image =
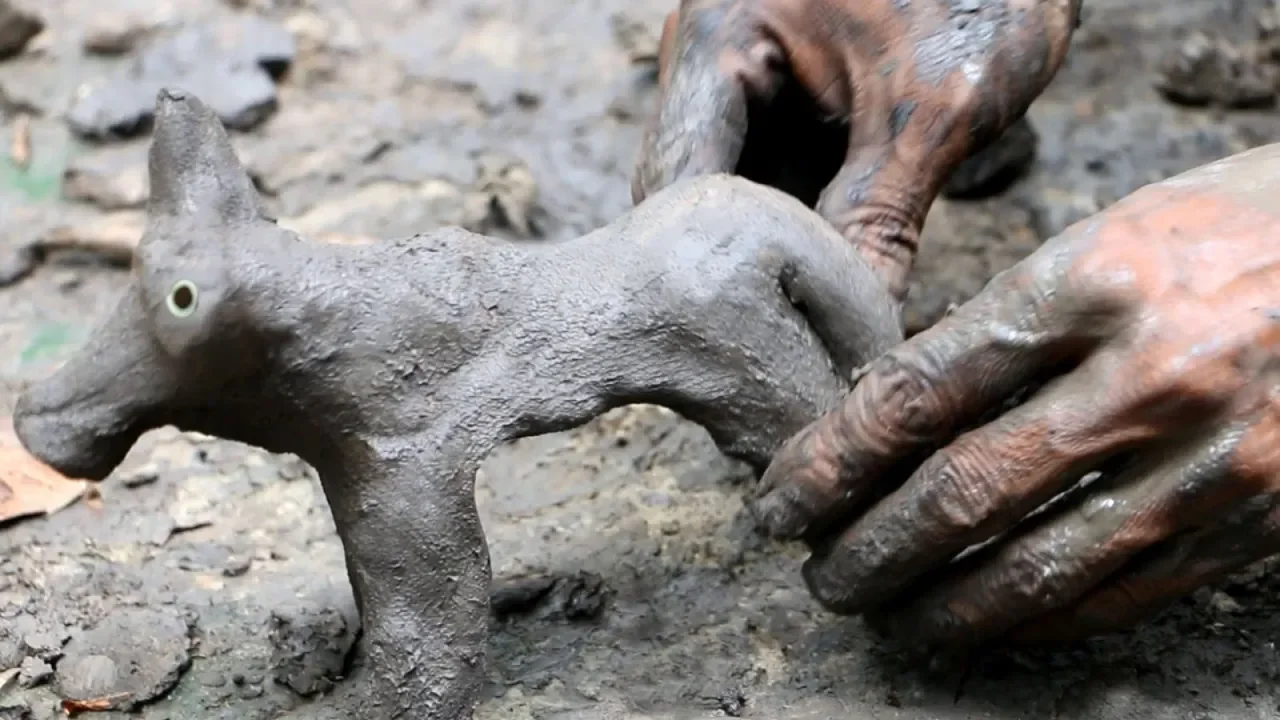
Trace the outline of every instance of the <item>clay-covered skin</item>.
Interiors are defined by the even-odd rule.
[[[772,535],[807,539],[814,551],[803,571],[811,591],[826,607],[841,613],[869,612],[876,624],[903,640],[957,650],[1000,639],[1016,642],[1060,641],[1127,628],[1193,590],[1280,550],[1280,244],[1280,147],[1279,143],[1239,154],[1144,188],[1054,238],[951,315],[874,362],[841,406],[788,442],[766,472],[753,511]],[[1007,402],[1028,387],[1040,389],[1020,404]],[[997,539],[954,561],[963,550]]]
[[[370,246],[331,246],[308,242],[261,215],[255,191],[216,118],[196,98],[175,89],[159,94],[150,166],[149,224],[136,256],[131,287],[91,340],[50,379],[29,389],[19,400],[14,425],[28,450],[69,475],[100,479],[113,470],[143,431],[166,424],[301,456],[317,469],[341,539],[362,618],[365,670],[312,713],[328,717],[424,718],[450,720],[469,717],[482,684],[489,597],[489,558],[472,491],[476,466],[499,442],[565,429],[619,405],[642,401],[665,405],[704,425],[724,450],[762,469],[787,437],[839,403],[855,369],[901,340],[897,310],[863,262],[819,217],[779,192],[728,176],[678,183],[612,224],[571,242],[521,245],[453,229]]]
[[[811,203],[863,254],[895,297],[904,298],[924,216],[946,180],[963,160],[987,145],[1020,118],[1058,70],[1078,21],[1081,0],[681,0],[680,9],[667,17],[660,48],[659,107],[647,131],[633,182],[633,196],[637,201],[679,179],[709,173],[733,171],[787,191]]]

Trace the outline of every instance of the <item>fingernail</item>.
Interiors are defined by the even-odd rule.
[[[846,581],[847,575],[837,568],[833,568],[825,559],[816,554],[802,565],[802,576],[810,593],[819,604],[829,611],[841,615],[856,615],[867,609],[866,604],[860,601],[858,587],[850,587]]]
[[[782,540],[793,540],[802,537],[809,529],[809,522],[800,505],[790,496],[796,491],[791,486],[772,490],[762,497],[749,502],[748,507],[760,530],[772,538]]]

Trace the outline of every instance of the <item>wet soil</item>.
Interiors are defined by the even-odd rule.
[[[61,0],[36,7],[46,29],[0,66],[0,253],[12,255],[39,239],[95,240],[126,253],[53,253],[26,278],[0,291],[0,417],[23,382],[49,372],[83,337],[125,282],[125,257],[145,193],[146,114],[133,94],[159,75],[187,74],[220,90],[219,111],[241,129],[234,139],[281,220],[309,233],[352,239],[402,236],[445,224],[461,224],[526,243],[577,235],[605,223],[629,207],[628,176],[652,82],[658,25],[671,0]],[[1137,631],[1049,654],[997,654],[935,673],[867,632],[859,620],[827,616],[805,593],[798,572],[803,552],[759,539],[741,512],[745,468],[721,457],[705,433],[671,413],[652,407],[625,408],[565,434],[526,439],[494,453],[476,487],[496,571],[489,694],[477,717],[639,720],[640,718],[1280,718],[1280,579],[1261,568],[1199,593]],[[149,433],[99,493],[50,516],[0,527],[0,718],[60,717],[60,700],[97,700],[148,719],[277,717],[340,684],[357,626],[340,547],[312,470],[295,459],[169,429]],[[1275,109],[1221,110],[1173,105],[1158,89],[1173,53],[1205,52],[1195,30],[1247,46],[1263,2],[1092,0],[1065,69],[1032,111],[1038,155],[1028,174],[994,198],[939,201],[929,218],[907,316],[913,329],[934,321],[1052,234],[1146,183],[1280,136]],[[232,19],[251,15],[288,35]]]

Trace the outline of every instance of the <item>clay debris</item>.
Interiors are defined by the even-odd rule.
[[[1233,39],[1221,30],[1194,30],[1167,52],[1161,61],[1155,86],[1169,101],[1190,106],[1212,105],[1230,109],[1251,108],[1274,105],[1280,88],[1280,2],[1268,0],[1254,16],[1254,38],[1244,41]]]
[[[194,627],[189,619],[167,609],[125,608],[112,612],[93,628],[75,637],[66,645],[62,659],[57,664],[55,679],[57,694],[73,709],[112,710],[129,711],[162,695],[173,687],[190,665],[191,633]]]
[[[22,52],[30,41],[44,29],[45,25],[41,17],[32,10],[14,0],[0,0],[0,60],[8,59]]]

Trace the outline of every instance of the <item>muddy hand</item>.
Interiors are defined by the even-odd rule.
[[[1273,241],[1280,228],[1280,144],[1241,154],[1138,191],[1098,216],[1081,222],[996,279],[969,304],[875,362],[840,407],[794,437],[775,455],[752,510],[774,536],[805,539],[814,550],[803,576],[821,604],[844,615],[869,611],[875,624],[909,642],[959,649],[994,639],[1059,640],[1125,628],[1181,596],[1280,549],[1280,250]],[[1004,411],[1007,401],[1025,388],[1039,388],[1024,402]],[[957,560],[962,550],[1000,538]],[[1071,492],[1029,517],[1061,492]]]
[[[682,0],[679,11],[667,17],[660,49],[659,108],[646,135],[632,187],[636,202],[680,177],[715,172],[735,172],[785,190],[811,204],[869,259],[892,293],[902,300],[925,213],[954,167],[1018,119],[1053,76],[1065,55],[1081,0]]]

